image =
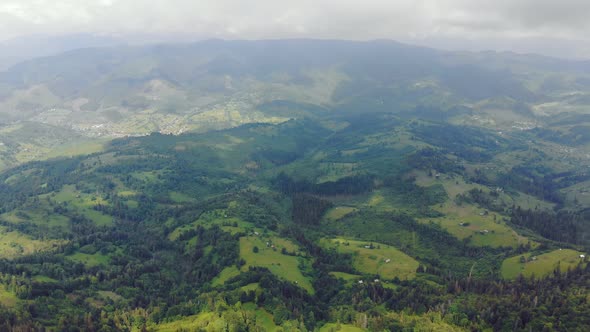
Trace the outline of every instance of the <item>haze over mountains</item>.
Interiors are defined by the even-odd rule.
[[[387,41],[359,42],[310,40],[238,41],[211,40],[189,44],[165,44],[150,46],[124,46],[79,49],[56,55],[24,61],[0,73],[0,112],[5,131],[16,137],[22,134],[25,139],[16,143],[4,142],[10,149],[4,152],[4,163],[9,165],[24,157],[16,157],[24,148],[34,152],[29,155],[42,156],[70,135],[82,138],[113,137],[148,134],[152,132],[175,133],[225,128],[251,122],[278,122],[305,115],[300,112],[266,112],[267,104],[279,100],[311,104],[333,113],[386,111],[408,116],[417,110],[435,119],[486,127],[501,131],[539,127],[548,129],[556,122],[570,122],[584,113],[590,82],[590,62],[563,60],[539,56],[489,52],[475,53],[441,51]],[[43,143],[25,144],[34,131],[52,138]],[[571,126],[562,126],[553,136],[571,137]],[[583,131],[584,121],[574,120],[574,131]],[[583,150],[587,139],[583,135],[574,142]],[[96,43],[112,43],[109,38]]]
[[[11,66],[20,62],[31,59],[45,56],[56,55],[70,50],[93,47],[98,47],[113,46],[119,44],[128,44],[122,39],[110,36],[100,36],[88,34],[78,34],[74,35],[53,36],[45,35],[34,35],[18,37],[0,41],[0,48],[1,52],[0,59],[0,70],[5,70]]]

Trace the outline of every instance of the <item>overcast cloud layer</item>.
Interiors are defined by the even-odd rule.
[[[472,48],[479,48],[482,40],[490,41],[490,48],[519,49],[514,40],[525,39],[542,48],[548,39],[576,41],[579,46],[575,52],[586,55],[590,32],[590,1],[586,0],[338,0],[168,0],[0,0],[0,40],[31,34],[47,33],[52,34],[93,33],[99,34],[175,36],[192,39],[219,38],[238,39],[287,38],[329,38],[362,40],[386,38],[428,44],[430,40],[447,47],[469,48],[468,41],[473,42]]]

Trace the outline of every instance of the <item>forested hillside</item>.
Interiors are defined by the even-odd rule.
[[[535,176],[525,172],[481,171],[508,155],[526,153],[533,159],[538,152],[532,151],[520,133],[508,136],[481,129],[402,119],[391,114],[289,121],[282,124],[256,124],[202,134],[160,135],[115,140],[102,152],[86,156],[29,163],[3,172],[0,189],[2,241],[2,317],[4,326],[97,330],[292,330],[354,328],[373,330],[409,329],[474,330],[575,330],[588,325],[588,267],[582,255],[587,247],[587,215],[562,197],[559,184],[576,175],[581,182],[586,174],[556,173],[541,163],[534,172],[546,172],[538,191]],[[522,166],[515,158],[504,166],[514,170]]]
[[[590,68],[587,63],[505,53],[452,53],[382,41],[362,43],[333,41],[294,40],[254,42],[207,41],[194,44],[86,49],[24,62],[0,74],[0,167],[0,329],[4,331],[474,331],[587,331],[590,323],[588,252],[590,248],[590,146],[587,108]]]

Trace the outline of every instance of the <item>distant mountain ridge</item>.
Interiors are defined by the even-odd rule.
[[[363,42],[300,39],[294,40],[233,41],[211,40],[187,44],[166,44],[143,46],[119,46],[77,49],[56,55],[24,61],[0,73],[0,122],[10,127],[23,120],[72,131],[87,138],[107,138],[144,135],[154,132],[179,134],[185,132],[227,128],[254,122],[275,123],[313,114],[307,111],[282,109],[278,114],[264,105],[277,101],[285,101],[345,114],[371,112],[392,112],[411,117],[419,114],[428,118],[486,127],[501,131],[544,126],[550,117],[561,113],[582,114],[586,111],[584,98],[590,98],[590,63],[544,57],[488,52],[476,53],[443,51],[382,40]]]
[[[110,36],[104,36],[89,34],[72,34],[61,36],[37,35],[24,36],[0,41],[0,71],[5,70],[14,65],[21,62],[32,59],[47,56],[56,55],[67,51],[84,48],[113,46],[127,43],[122,39]]]

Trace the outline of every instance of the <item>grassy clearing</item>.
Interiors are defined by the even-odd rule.
[[[145,182],[152,183],[156,181],[158,181],[158,176],[159,172],[157,171],[147,171],[143,172],[136,172],[130,173],[131,176],[137,179]]]
[[[391,200],[386,199],[385,195],[382,191],[378,190],[375,190],[366,203],[368,207],[376,209],[380,211],[389,212],[396,210],[396,207],[392,204]]]
[[[423,171],[414,171],[410,174],[415,177],[415,183],[420,186],[424,187],[428,187],[437,184],[441,184],[444,188],[448,195],[450,199],[454,199],[458,194],[462,194],[474,188],[479,189],[485,189],[485,187],[477,184],[469,184],[464,181],[462,177],[451,177],[445,174],[440,174],[438,178],[433,176],[429,176],[427,172]]]
[[[319,329],[320,332],[329,332],[333,331],[342,332],[361,332],[366,331],[368,330],[362,329],[353,325],[347,324],[332,323],[328,323]]]
[[[138,194],[134,191],[128,190],[124,190],[117,192],[117,194],[120,197],[128,198],[129,197],[133,197],[137,195]]]
[[[358,211],[358,209],[353,207],[345,206],[338,206],[331,209],[326,213],[325,218],[330,221],[335,221],[341,219],[347,215],[356,211]]]
[[[363,273],[372,274],[376,274],[386,279],[398,278],[403,280],[412,279],[416,276],[416,270],[419,266],[419,262],[395,248],[388,245],[372,242],[358,241],[336,238],[337,239],[323,240],[321,244],[327,247],[333,247],[340,252],[353,254],[353,264],[354,268]]]
[[[560,191],[565,194],[566,200],[570,205],[577,206],[575,205],[582,206],[590,206],[590,181],[585,181],[563,189]]]
[[[226,321],[214,312],[203,312],[196,315],[188,316],[176,321],[150,326],[150,330],[153,330],[163,332],[174,332],[183,330],[190,331],[197,331],[201,330],[212,331],[224,331],[226,328]],[[275,325],[273,315],[262,308],[257,308],[255,304],[251,303],[244,303],[241,310],[255,314],[256,320],[256,325],[260,327],[264,331],[272,332],[279,330],[279,327]],[[290,321],[285,323],[289,325]]]
[[[299,250],[297,246],[288,240],[272,237],[266,238],[254,236],[240,237],[240,257],[244,259],[247,263],[242,267],[242,271],[247,271],[250,266],[258,266],[268,268],[274,274],[280,278],[290,281],[307,290],[309,293],[313,294],[314,290],[309,279],[303,275],[299,267],[301,263],[305,263],[305,258],[287,255],[280,253],[283,247],[289,252],[295,252]],[[254,247],[259,248],[256,254]]]
[[[212,312],[204,312],[197,315],[188,316],[176,321],[160,324],[153,326],[154,331],[167,332],[174,332],[182,330],[180,329],[189,330],[197,330],[206,328],[212,328],[212,330],[217,330],[214,328],[219,327],[218,331],[222,331],[225,326],[225,322],[219,318],[217,314]]]
[[[245,292],[254,291],[260,288],[260,287],[259,283],[251,283],[244,286],[240,287],[240,290]]]
[[[250,223],[235,217],[227,216],[225,209],[217,209],[219,210],[208,211],[202,214],[199,219],[189,224],[184,225],[177,228],[169,234],[168,238],[173,241],[177,239],[179,235],[183,233],[199,226],[208,227],[215,225],[219,226],[223,230],[232,234],[243,232],[247,232],[250,230],[262,231],[260,229],[256,228]]]
[[[57,280],[47,276],[43,275],[36,275],[31,278],[33,281],[41,283],[55,283],[59,282]]]
[[[0,304],[6,307],[10,308],[15,307],[18,301],[17,297],[14,293],[7,291],[4,287],[0,287]]]
[[[506,279],[513,279],[521,274],[526,277],[534,276],[539,277],[547,275],[553,272],[558,266],[562,271],[566,271],[569,268],[573,268],[579,264],[583,260],[580,256],[582,252],[569,249],[561,249],[536,256],[530,253],[524,254],[505,259],[502,265],[501,270],[502,277]],[[526,262],[521,262],[522,258],[523,257]]]
[[[41,195],[41,197],[47,197],[59,204],[64,203],[68,204],[69,207],[76,210],[87,218],[93,221],[96,225],[103,226],[111,225],[113,221],[111,216],[106,215],[94,209],[95,206],[99,205],[108,205],[109,203],[101,197],[97,195],[84,193],[79,191],[72,185],[65,185],[59,192],[52,194]]]
[[[4,227],[0,227],[0,258],[13,258],[28,255],[37,252],[52,250],[65,241],[53,240],[46,240],[42,241],[33,239],[26,235],[15,231],[10,232]]]
[[[454,199],[460,194],[464,194],[472,189],[489,190],[485,187],[480,185],[467,183],[460,177],[452,177],[442,174],[438,178],[429,176],[425,171],[416,171],[412,173],[416,178],[416,183],[421,186],[429,186],[439,182],[443,186],[450,199],[445,203],[433,208],[446,216],[439,218],[422,218],[418,222],[427,223],[432,222],[436,223],[459,239],[469,239],[470,244],[477,246],[504,247],[513,247],[530,242],[527,238],[520,235],[502,221],[504,216],[497,213],[491,212],[482,214],[485,210],[474,205],[464,204],[460,206],[454,203]],[[516,199],[502,193],[500,199],[510,205],[519,203],[526,207],[526,202],[536,205],[540,204],[538,200],[532,201],[530,197],[521,195]],[[532,247],[538,244],[531,243]]]
[[[104,144],[107,140],[95,140],[91,141],[81,142],[77,142],[74,144],[70,144],[62,145],[52,150],[47,153],[46,158],[67,157],[71,157],[81,155],[85,155],[104,151]]]
[[[66,256],[68,258],[72,260],[83,264],[88,267],[101,266],[107,266],[110,262],[110,257],[105,255],[97,254],[99,253],[91,254],[87,254],[78,252],[72,255]]]
[[[275,331],[279,328],[274,322],[274,318],[272,314],[262,308],[258,308],[254,303],[244,303],[242,306],[243,309],[255,313],[257,325],[261,326],[263,329],[263,331]]]
[[[212,284],[213,287],[222,285],[228,280],[239,275],[241,273],[240,272],[236,266],[229,266],[231,267],[226,267],[217,277],[213,279]]]
[[[58,228],[67,228],[69,225],[69,219],[65,216],[52,212],[48,209],[44,209],[38,208],[38,209],[16,210],[0,215],[0,219],[15,224],[26,223],[30,223],[51,228],[57,227]]]
[[[170,199],[176,203],[184,203],[193,202],[196,200],[195,199],[185,194],[178,192],[172,191],[174,192],[170,192],[169,195]]]
[[[328,182],[332,181],[336,181],[347,176],[351,176],[356,174],[357,163],[320,163],[319,168],[322,174],[317,180],[318,183]]]
[[[529,239],[518,234],[503,221],[501,215],[491,212],[482,215],[484,210],[475,206],[466,204],[459,206],[449,200],[441,206],[434,208],[446,216],[439,218],[421,218],[418,222],[427,223],[432,222],[438,224],[450,233],[460,239],[464,239],[468,238],[471,244],[477,246],[504,247],[515,247],[519,245],[528,243]],[[537,244],[531,242],[534,247]]]

